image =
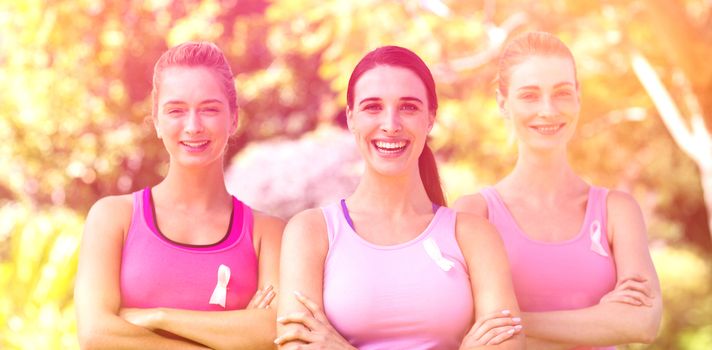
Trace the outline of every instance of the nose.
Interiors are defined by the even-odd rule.
[[[541,108],[539,111],[539,116],[544,117],[551,117],[556,115],[556,107],[554,103],[553,98],[549,96],[550,97],[544,97],[542,100]]]
[[[195,110],[191,110],[187,117],[185,128],[185,132],[189,134],[198,134],[203,131],[203,127],[201,115]]]
[[[398,109],[394,107],[395,108],[387,108],[383,116],[381,126],[382,131],[389,134],[396,133],[402,130],[402,126]]]

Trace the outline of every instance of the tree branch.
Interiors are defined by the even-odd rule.
[[[696,153],[692,132],[687,126],[677,106],[657,74],[644,56],[638,53],[634,53],[631,58],[631,63],[634,71],[656,107],[664,123],[675,141],[685,153],[696,161],[698,157]]]

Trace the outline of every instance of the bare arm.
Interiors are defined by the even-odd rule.
[[[129,316],[135,323],[150,329],[161,329],[205,345],[214,349],[274,349],[276,306],[276,302],[272,301],[276,293],[279,273],[279,255],[281,239],[284,224],[282,220],[255,212],[255,221],[253,237],[259,263],[258,272],[258,284],[265,293],[266,303],[264,307],[250,308],[241,310],[221,311],[199,311],[165,308],[155,309],[131,310]]]
[[[312,314],[296,297],[295,292],[300,293],[308,298],[319,307],[323,309],[323,275],[325,260],[328,250],[328,241],[326,225],[320,209],[310,209],[297,215],[289,221],[284,233],[281,256],[280,284],[282,289],[279,299],[278,315],[282,317],[299,313]],[[282,338],[286,335],[303,333],[309,330],[300,323],[277,324],[277,332]],[[281,345],[279,349],[288,349],[296,346],[299,342],[291,341]]]
[[[496,314],[501,314],[503,310],[508,310],[508,320],[511,321],[520,314],[519,309],[513,289],[507,256],[501,240],[494,227],[481,217],[465,213],[459,213],[457,218],[456,235],[468,267],[475,306],[475,324],[473,328],[475,332],[481,320]],[[508,329],[512,333],[500,335],[506,339],[495,345],[473,346],[484,349],[524,349],[525,344],[524,335],[518,331],[514,331],[514,322],[503,329]],[[473,342],[473,333],[472,331],[464,338],[462,348],[472,348],[468,344]]]
[[[95,203],[88,214],[80,250],[79,263],[75,285],[75,301],[77,313],[79,342],[81,349],[203,349],[200,345],[178,340],[168,339],[146,329],[127,322],[118,316],[121,301],[119,279],[123,241],[132,213],[132,197],[126,196],[104,198]]]
[[[632,197],[620,192],[612,191],[608,197],[608,228],[611,232],[618,279],[619,284],[628,278],[635,277],[639,278],[641,286],[649,296],[649,305],[635,305],[619,302],[603,302],[591,307],[575,310],[523,314],[528,335],[545,340],[591,346],[606,346],[638,342],[651,343],[657,335],[662,309],[662,298],[658,279],[648,250],[647,233],[640,209]]]

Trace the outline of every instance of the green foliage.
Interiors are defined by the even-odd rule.
[[[0,261],[0,288],[3,292],[0,296],[0,322],[3,326],[0,332],[0,347],[4,349],[68,349],[77,347],[75,314],[72,297],[74,276],[76,272],[79,244],[83,221],[81,217],[72,211],[65,209],[57,208],[45,211],[37,211],[30,206],[18,203],[9,203],[0,208],[0,246],[3,257]]]
[[[708,349],[712,347],[712,295],[712,265],[708,259],[688,248],[659,245],[651,249],[653,259],[660,279],[662,290],[664,311],[661,330],[658,338],[655,343],[649,346],[638,345],[623,347],[627,349],[638,349],[665,350],[670,349],[689,350]]]
[[[640,202],[649,224],[655,262],[663,284],[665,303],[664,325],[656,344],[629,348],[668,349],[710,348],[712,307],[709,239],[697,166],[678,149],[631,70],[628,56],[634,51],[646,53],[678,102],[686,98],[675,86],[675,75],[687,76],[709,122],[712,115],[712,71],[706,63],[712,10],[707,0],[635,1],[444,1],[450,12],[433,11],[433,1],[249,0],[126,1],[0,0],[0,32],[13,34],[0,36],[0,139],[0,162],[3,166],[0,193],[0,225],[0,322],[4,325],[0,338],[0,348],[76,348],[74,315],[71,293],[83,213],[95,200],[108,194],[124,193],[157,183],[165,169],[165,153],[146,120],[151,114],[151,66],[165,48],[186,40],[213,40],[224,50],[236,73],[241,124],[228,155],[228,160],[248,143],[282,136],[295,139],[324,124],[338,123],[345,105],[345,89],[350,71],[362,54],[380,45],[395,44],[412,48],[432,67],[438,85],[440,107],[430,143],[442,163],[441,171],[450,201],[497,180],[511,168],[517,154],[505,120],[499,117],[493,94],[497,54],[505,37],[526,30],[551,30],[569,44],[577,58],[583,105],[578,135],[570,150],[574,167],[597,184],[629,190]]]

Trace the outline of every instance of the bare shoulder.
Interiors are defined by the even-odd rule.
[[[609,240],[615,244],[621,242],[621,239],[630,239],[636,237],[643,239],[648,236],[641,208],[632,195],[621,191],[611,190],[608,194],[606,203],[608,220],[607,226],[609,230]]]
[[[295,215],[287,222],[282,239],[283,253],[288,251],[297,254],[301,256],[314,254],[319,255],[325,255],[328,250],[328,244],[327,226],[323,215],[321,209],[317,208],[311,208],[303,211]]]
[[[87,215],[86,224],[86,232],[114,232],[119,231],[123,233],[127,231],[130,223],[133,210],[133,197],[130,193],[125,195],[119,195],[103,197],[93,204]]]
[[[493,225],[486,219],[479,215],[467,212],[458,212],[456,220],[456,237],[462,248],[469,247],[476,247],[472,249],[484,248],[485,249],[492,244],[501,244],[501,240],[497,231]]]
[[[484,197],[480,192],[475,194],[465,195],[457,199],[453,204],[452,208],[459,212],[466,212],[475,214],[482,217],[487,217],[488,213],[487,205],[486,201]]]
[[[621,215],[640,214],[640,207],[637,202],[633,196],[625,192],[617,190],[610,190],[607,197],[607,206],[609,214],[617,215]]]
[[[327,231],[325,219],[320,208],[311,208],[298,213],[289,220],[285,229],[285,234],[296,235],[308,239],[313,239],[326,238],[326,231]]]
[[[285,226],[286,222],[282,219],[278,217],[274,216],[255,210],[253,210],[254,224],[255,230],[255,234],[260,236],[265,235],[272,235],[281,236]]]
[[[641,209],[634,197],[628,193],[616,190],[611,190],[608,194],[606,202],[607,206],[608,226],[614,230],[618,227],[627,227],[638,222],[643,223],[643,217]]]

